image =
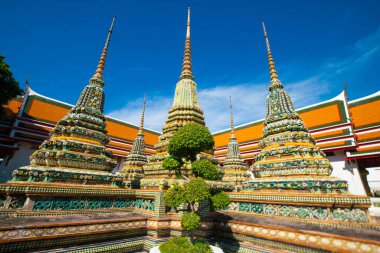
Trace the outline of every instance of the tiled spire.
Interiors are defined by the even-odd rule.
[[[132,147],[131,152],[127,157],[123,167],[120,173],[124,174],[125,180],[128,186],[135,188],[139,188],[140,184],[140,179],[144,177],[143,171],[143,167],[147,162],[147,157],[145,151],[145,142],[143,130],[144,118],[146,103],[146,94],[144,97],[144,102],[142,111],[141,115],[139,131],[133,143]]]
[[[197,94],[197,86],[194,80],[192,70],[190,36],[190,8],[188,8],[187,29],[184,54],[181,74],[179,80],[176,85],[173,104],[172,108],[168,112],[169,114],[166,123],[163,128],[163,133],[159,138],[159,142],[155,147],[158,153],[166,152],[168,143],[169,140],[178,129],[188,123],[199,123],[197,124],[205,125],[203,112],[199,106]]]
[[[190,28],[190,7],[188,7],[187,29],[185,44],[184,54],[182,68],[180,79],[185,79],[185,78],[189,79],[194,80],[192,69],[191,47]]]
[[[104,48],[102,52],[96,72],[90,80],[89,84],[85,86],[76,104],[57,124],[52,131],[48,140],[45,140],[38,150],[31,156],[31,164],[38,166],[59,167],[67,167],[71,169],[83,169],[89,171],[111,171],[115,166],[117,162],[112,157],[112,152],[105,146],[109,141],[107,133],[103,109],[105,96],[103,88],[104,82],[102,78],[103,72],[111,35],[115,20],[114,16]]]
[[[267,98],[267,115],[265,119],[262,139],[259,144],[261,148],[260,153],[256,155],[255,162],[251,168],[257,183],[252,186],[256,189],[263,187],[264,182],[274,182],[274,184],[267,187],[275,189],[279,188],[283,189],[294,187],[291,185],[300,183],[305,190],[310,190],[317,191],[316,189],[323,186],[322,181],[335,182],[342,182],[329,176],[332,169],[326,156],[315,144],[315,142],[301,118],[296,112],[294,108],[290,97],[279,80],[276,71],[273,60],[265,27],[263,22],[264,34],[268,56],[270,76],[270,81],[269,94]],[[336,186],[342,191],[346,191],[346,186]]]
[[[140,122],[139,131],[141,132],[143,131],[144,119],[145,115],[146,101],[146,95],[145,93],[144,98],[143,108],[142,110]]]
[[[234,121],[232,107],[232,99],[230,95],[230,126],[231,136],[235,136],[234,129]]]
[[[95,72],[95,73],[91,79],[91,80],[96,79],[100,85],[104,85],[103,76],[104,68],[105,66],[108,49],[112,33],[116,17],[115,15],[114,17],[111,24],[106,41],[99,60],[97,68]]]
[[[146,160],[145,150],[145,143],[143,129],[144,121],[144,117],[146,105],[146,94],[144,97],[143,109],[142,109],[140,122],[139,131],[135,140],[134,141],[133,146],[131,152],[131,154],[139,154],[144,156],[145,158],[144,160]]]
[[[248,176],[247,172],[248,166],[244,161],[240,154],[239,145],[236,138],[234,130],[234,123],[232,107],[232,99],[230,95],[230,133],[231,133],[227,149],[226,159],[223,164],[224,174],[222,180],[226,182],[230,182],[234,184],[236,190],[241,190],[241,186],[244,181],[248,180]]]
[[[282,85],[280,80],[279,80],[275,66],[274,60],[270,49],[269,39],[268,38],[264,22],[262,22],[263,29],[264,33],[264,39],[265,37],[267,51],[268,61],[270,76],[270,85],[269,90],[271,90],[275,88],[283,88],[283,85]]]

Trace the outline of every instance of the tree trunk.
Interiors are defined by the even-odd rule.
[[[189,231],[190,233],[190,241],[193,246],[194,242],[194,230]]]

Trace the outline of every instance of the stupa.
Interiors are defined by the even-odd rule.
[[[169,109],[166,123],[163,127],[163,132],[159,138],[159,142],[154,146],[158,154],[149,157],[149,161],[144,167],[145,178],[141,180],[141,187],[158,187],[164,184],[165,179],[175,178],[175,172],[167,170],[162,167],[162,163],[165,158],[169,156],[167,151],[170,138],[171,138],[178,129],[188,123],[196,123],[201,125],[205,125],[203,112],[198,103],[197,90],[197,86],[194,80],[192,69],[191,47],[190,28],[190,7],[188,8],[187,27],[184,54],[181,73],[175,89],[174,100],[172,107]],[[186,175],[192,174],[190,170],[181,170]]]
[[[347,185],[345,181],[330,176],[332,169],[326,156],[315,144],[315,142],[299,115],[295,111],[291,99],[278,77],[270,47],[264,23],[263,22],[264,35],[266,42],[270,75],[270,79],[269,94],[267,98],[267,114],[264,124],[263,137],[259,144],[262,150],[256,157],[256,161],[251,168],[254,175],[257,180],[253,187],[256,190],[264,188],[267,190],[289,189],[293,189],[309,191],[347,192]],[[271,187],[267,188],[267,183],[271,183]]]
[[[72,184],[86,184],[99,185],[120,184],[123,177],[110,173],[117,163],[112,157],[112,152],[104,146],[109,142],[105,128],[105,118],[103,113],[104,99],[104,92],[103,87],[105,83],[103,79],[103,74],[109,45],[116,16],[114,17],[103,49],[95,73],[91,78],[88,85],[83,90],[75,106],[71,108],[67,114],[60,120],[50,134],[50,138],[44,141],[39,148],[30,156],[30,165],[16,169],[13,173],[13,177],[12,181],[47,182],[62,182]]]
[[[229,141],[227,151],[226,159],[223,164],[224,175],[223,176],[222,181],[229,182],[235,185],[235,190],[240,191],[242,188],[242,184],[249,179],[249,175],[247,172],[248,168],[248,164],[245,163],[241,155],[240,156],[239,144],[235,135],[233,114],[232,107],[232,100],[230,95],[230,132],[231,132]]]
[[[368,208],[371,202],[367,196],[352,195],[348,191],[347,182],[338,178],[330,176],[333,169],[325,155],[316,145],[309,131],[300,117],[295,111],[290,97],[278,77],[270,47],[264,23],[263,28],[267,51],[270,75],[269,94],[267,98],[267,115],[264,122],[263,138],[260,142],[261,151],[256,156],[256,160],[251,169],[254,175],[255,179],[244,184],[244,190],[253,194],[250,198],[257,199],[257,203],[245,204],[241,211],[250,210],[255,213],[265,213],[266,215],[314,219],[330,221],[346,221],[365,222],[369,221]]]
[[[124,177],[124,180],[129,187],[135,188],[139,188],[140,184],[140,179],[144,177],[143,167],[147,162],[147,156],[145,152],[145,144],[143,128],[144,122],[144,118],[146,102],[146,96],[145,94],[143,107],[140,122],[139,130],[132,147],[131,152],[127,157],[123,167],[120,172]]]

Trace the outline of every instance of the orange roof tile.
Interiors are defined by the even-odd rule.
[[[380,138],[380,131],[376,131],[378,132],[372,132],[363,134],[359,134],[357,135],[357,139],[359,142],[366,141],[367,141]]]
[[[349,110],[351,112],[352,116],[352,120],[355,128],[360,128],[368,126],[375,124],[380,124],[380,96],[377,100],[368,102],[366,103],[361,103],[350,105]]]
[[[339,123],[342,119],[340,112],[339,104],[336,103],[318,108],[311,110],[302,112],[299,114],[302,119],[305,123],[308,128],[314,128],[319,126],[326,125],[334,123]]]

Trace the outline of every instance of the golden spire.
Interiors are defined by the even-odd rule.
[[[232,104],[232,99],[230,95],[230,126],[231,136],[234,135],[234,121],[233,117]]]
[[[113,28],[116,17],[117,16],[114,16],[108,34],[105,45],[101,54],[101,55],[95,74],[93,75],[93,79],[94,78],[102,80],[103,79],[103,75],[106,59],[108,48],[110,40],[112,33]]]
[[[264,33],[264,37],[266,42],[267,52],[268,58],[268,62],[270,74],[271,86],[275,85],[276,84],[281,84],[277,74],[274,61],[270,48],[270,46],[266,30],[264,22],[262,22],[263,29]]]
[[[146,94],[145,92],[144,99],[144,100],[142,112],[140,122],[139,132],[142,132],[144,123],[144,117],[146,105]]]
[[[187,28],[186,38],[185,43],[185,47],[183,60],[182,69],[180,77],[180,79],[188,78],[192,80],[194,79],[192,71],[191,49],[190,27],[190,7],[188,7],[188,11]]]

